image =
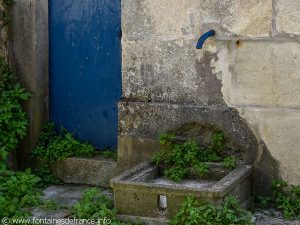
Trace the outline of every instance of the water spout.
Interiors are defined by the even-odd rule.
[[[211,30],[205,33],[199,38],[196,48],[198,49],[202,49],[203,45],[207,38],[208,38],[215,35],[215,30]]]

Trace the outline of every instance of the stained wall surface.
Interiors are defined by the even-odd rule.
[[[244,149],[255,165],[255,183],[257,189],[266,190],[273,178],[280,177],[292,184],[300,184],[300,26],[300,5],[298,0],[231,0],[222,1],[186,0],[122,0],[122,24],[123,34],[122,43],[123,61],[122,65],[123,93],[124,100],[119,104],[119,158],[127,168],[149,157],[159,148],[155,140],[159,133],[172,130],[191,122],[222,129]],[[200,35],[211,29],[216,30],[216,36],[206,41],[203,49],[197,50],[195,46]]]
[[[29,126],[27,132],[27,136],[21,141],[20,148],[17,150],[18,162],[20,169],[33,166],[31,154],[31,150],[35,147],[38,140],[41,128],[44,123],[48,121],[48,78],[48,63],[49,59],[48,54],[48,0],[19,0],[14,2],[14,5],[12,11],[12,23],[11,27],[12,33],[11,38],[11,48],[9,51],[9,57],[19,79],[22,84],[32,95],[29,101],[23,104],[29,121]]]

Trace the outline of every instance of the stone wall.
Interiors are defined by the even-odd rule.
[[[205,127],[211,127],[224,130],[226,136],[232,138],[246,154],[248,159],[255,164],[255,184],[258,190],[268,191],[268,187],[272,179],[280,177],[294,184],[300,184],[300,141],[298,137],[300,132],[300,5],[298,0],[228,0],[223,1],[213,0],[176,0],[172,1],[162,0],[122,0],[123,56],[123,100],[119,105],[120,112],[119,121],[119,155],[120,163],[127,167],[149,158],[158,148],[156,140],[159,133],[177,129],[189,123],[197,123]],[[211,29],[216,29],[216,36],[206,41],[203,49],[197,50],[195,46],[200,35]]]

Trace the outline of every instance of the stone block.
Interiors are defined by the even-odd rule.
[[[55,175],[65,183],[72,184],[80,184],[93,185],[103,187],[109,187],[109,180],[118,173],[117,170],[117,162],[113,160],[109,159],[105,159],[98,157],[91,158],[87,158],[71,157],[73,158],[68,158],[64,160],[59,161],[55,163],[52,169]]]
[[[300,182],[300,172],[299,168],[300,162],[300,153],[299,149],[300,143],[299,137],[300,131],[300,110],[267,108],[240,108],[239,110],[242,117],[246,119],[256,135],[260,137],[265,145],[265,149],[262,151],[268,151],[259,153],[259,157],[257,161],[259,167],[260,167],[264,174],[270,173],[270,175],[275,175],[273,178],[276,178],[276,175],[289,182],[297,186]],[[270,157],[264,157],[267,153]],[[266,180],[261,181],[266,183]]]
[[[205,30],[214,28],[216,30],[217,36],[223,37],[224,36],[230,37],[241,36],[250,38],[269,37],[271,32],[272,18],[272,0],[228,0],[224,1],[214,0],[211,1],[201,0],[200,5],[199,12],[201,24],[200,26],[207,28]]]
[[[260,41],[243,41],[238,48],[235,44],[231,50],[219,50],[218,59],[215,64],[216,67],[222,67],[221,71],[222,75],[222,91],[225,102],[229,105],[234,106],[245,105],[275,107],[299,108],[300,104],[300,44],[296,42],[272,42],[268,43]],[[223,56],[220,55],[223,51]]]
[[[221,80],[213,73],[213,69],[210,64],[216,60],[216,49],[212,41],[206,43],[204,51],[200,51],[195,48],[196,43],[190,40],[183,40],[161,41],[152,40],[150,41],[123,41],[123,95],[124,97],[140,101],[170,102],[173,103],[189,103],[205,105],[210,104],[224,104],[221,91]]]
[[[124,38],[131,39],[147,39],[159,36],[178,37],[183,37],[187,35],[196,34],[195,29],[199,30],[199,25],[196,29],[195,25],[199,7],[200,1],[193,0],[189,1],[180,0],[170,1],[164,0],[160,1],[156,0],[153,1],[149,0],[126,0],[122,2],[122,19],[123,23],[122,27],[124,35]]]
[[[118,139],[118,155],[119,167],[122,171],[128,169],[129,169],[138,164],[142,162],[150,159],[154,154],[155,153],[160,150],[161,147],[159,143],[155,140],[154,140],[147,138],[137,138],[129,136],[119,136]]]
[[[279,33],[296,35],[300,35],[300,22],[299,24],[300,18],[300,2],[297,0],[277,0],[275,5],[276,13],[276,28]]]

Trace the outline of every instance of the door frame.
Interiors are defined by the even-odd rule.
[[[12,66],[16,71],[18,78],[21,83],[32,95],[29,101],[24,102],[23,106],[27,114],[29,124],[26,138],[22,140],[17,151],[17,155],[18,167],[21,169],[32,166],[32,161],[30,156],[31,150],[35,147],[38,140],[41,128],[45,122],[49,121],[49,35],[48,0],[17,0],[12,9],[12,16],[11,35],[9,36],[8,49],[8,60]]]

